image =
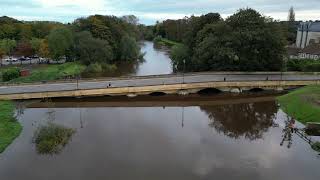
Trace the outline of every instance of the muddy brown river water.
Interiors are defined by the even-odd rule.
[[[36,103],[19,111],[18,119],[23,125],[23,132],[4,153],[0,155],[0,180],[18,180],[22,179],[43,180],[68,180],[72,179],[83,180],[91,179],[100,180],[110,179],[137,180],[146,179],[150,180],[225,179],[268,179],[315,180],[320,178],[320,159],[318,154],[303,140],[293,133],[291,142],[285,141],[281,147],[287,115],[278,108],[273,96],[262,96],[250,98],[246,96],[232,96],[234,97],[213,96],[201,97],[196,96],[183,98],[165,97],[139,98],[127,101],[123,98],[60,99],[48,104]],[[41,125],[45,124],[49,121],[77,130],[68,144],[58,155],[42,155],[38,154],[32,141],[35,130]]]
[[[0,156],[0,180],[108,180],[208,180],[217,179],[236,180],[243,179],[266,180],[320,180],[320,156],[310,148],[309,144],[293,133],[291,140],[287,139],[282,144],[287,117],[278,107],[274,95],[229,95],[202,96],[194,95],[187,96],[141,97],[130,99],[126,97],[101,97],[82,99],[56,99],[48,103],[32,103],[24,102],[18,107],[28,107],[17,109],[18,118],[23,126],[22,134]],[[50,122],[77,130],[70,142],[56,155],[39,155],[32,141],[37,128]],[[143,42],[142,51],[147,52],[144,62],[130,66],[120,67],[118,74],[113,75],[144,75],[167,74],[172,72],[171,62],[166,51],[154,48],[152,42]]]

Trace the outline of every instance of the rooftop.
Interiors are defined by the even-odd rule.
[[[301,23],[298,29],[300,31],[306,31],[308,30],[310,32],[320,32],[320,21],[315,21],[317,22],[305,22]]]

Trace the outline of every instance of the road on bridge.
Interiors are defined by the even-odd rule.
[[[74,82],[70,83],[70,82],[65,83],[61,82],[57,83],[31,84],[27,84],[14,86],[0,86],[0,95],[43,92],[69,91],[74,90],[80,90],[99,89],[106,88],[129,87],[153,86],[160,85],[167,85],[187,83],[223,82],[222,81],[228,82],[249,81],[277,81],[281,80],[286,81],[299,81],[316,80],[320,80],[320,74],[295,74],[287,73],[282,75],[278,73],[277,74],[273,73],[269,74],[265,73],[259,74],[240,74],[235,73],[235,74],[200,73],[198,74],[174,75],[147,76],[143,77],[132,77],[123,79],[123,78],[118,79],[100,80],[93,81],[93,80]]]

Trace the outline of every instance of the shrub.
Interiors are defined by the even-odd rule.
[[[95,63],[91,64],[88,66],[87,67],[85,70],[86,73],[102,73],[103,71],[102,66],[98,63]]]
[[[18,78],[20,75],[20,69],[18,68],[10,68],[6,70],[2,73],[2,77],[3,81],[9,81],[13,79]]]
[[[161,41],[162,39],[162,37],[160,36],[156,36],[153,41],[155,43],[157,43]]]
[[[320,62],[314,62],[309,64],[308,64],[303,67],[303,71],[308,72],[320,72]]]
[[[106,73],[106,72],[108,73],[112,73],[116,71],[117,70],[117,66],[113,64],[109,64],[103,63],[102,64],[98,63],[92,63],[94,64],[90,64],[85,70],[85,73],[89,74],[93,74]]]
[[[310,59],[290,59],[287,63],[287,70],[290,71],[296,71],[313,72],[319,72],[320,70],[320,62],[316,60]]]
[[[101,65],[103,72],[108,72],[112,73],[116,71],[117,70],[117,66],[113,64],[109,64],[103,63],[105,64],[101,64]]]
[[[34,142],[36,145],[37,152],[41,154],[55,154],[59,153],[68,142],[72,136],[75,132],[75,130],[70,128],[67,128],[63,126],[54,124],[52,123],[47,124],[49,125],[39,127],[35,134],[34,138]]]

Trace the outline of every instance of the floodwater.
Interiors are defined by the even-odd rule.
[[[100,76],[104,77],[108,77],[131,76],[141,76],[154,75],[171,74],[173,71],[171,60],[169,56],[169,50],[165,47],[158,47],[154,46],[154,43],[149,41],[144,41],[140,42],[141,49],[141,53],[145,53],[144,58],[141,62],[127,63],[117,64],[117,68],[116,72],[111,73],[107,73],[99,75],[95,74],[87,75],[89,74],[83,74],[83,77],[87,78]]]
[[[152,75],[167,74],[171,74],[173,71],[171,61],[168,50],[164,47],[155,47],[153,42],[146,41],[142,42],[141,51],[140,52],[145,53],[144,60],[144,62],[140,63],[138,66],[136,71],[134,75],[139,76]]]
[[[0,157],[0,180],[18,180],[22,179],[43,180],[68,180],[72,179],[83,180],[91,179],[98,180],[112,179],[131,180],[165,180],[244,179],[281,180],[285,179],[296,180],[314,180],[320,178],[320,159],[318,154],[303,140],[293,133],[292,139],[280,145],[283,138],[287,116],[278,107],[273,97],[255,97],[253,101],[247,97],[238,96],[228,97],[213,96],[203,97],[168,97],[156,97],[136,99],[126,101],[124,97],[119,99],[105,98],[81,99],[62,99],[46,104],[37,103],[19,111],[19,120],[23,125],[23,132],[7,149]],[[38,126],[49,121],[77,130],[67,146],[58,155],[38,155],[32,141],[33,135]]]

